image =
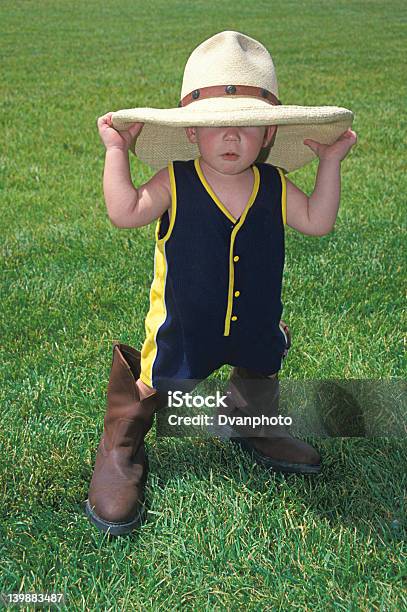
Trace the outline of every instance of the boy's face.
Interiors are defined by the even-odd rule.
[[[256,159],[262,147],[266,147],[271,141],[278,126],[240,127],[234,127],[189,127],[185,128],[189,142],[197,144],[202,158],[209,166],[223,174],[238,174],[251,166]]]

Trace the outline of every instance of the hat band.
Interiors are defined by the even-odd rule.
[[[183,107],[199,99],[232,95],[238,96],[253,97],[259,98],[273,105],[282,105],[281,101],[272,93],[264,88],[242,85],[221,85],[217,86],[210,86],[194,90],[182,98],[177,107]]]

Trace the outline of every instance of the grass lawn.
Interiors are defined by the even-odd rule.
[[[400,610],[405,608],[406,527],[405,510],[407,447],[405,438],[313,439],[323,457],[324,471],[316,478],[272,475],[224,442],[215,440],[156,438],[153,430],[149,435],[148,521],[133,535],[111,541],[89,524],[83,510],[103,421],[113,339],[141,348],[153,269],[154,225],[135,230],[119,230],[108,221],[102,190],[104,150],[97,131],[96,118],[110,110],[142,106],[168,107],[177,106],[184,64],[193,48],[217,31],[234,28],[262,41],[271,52],[276,66],[281,99],[285,104],[342,106],[353,109],[359,142],[342,164],[342,202],[334,232],[324,237],[308,237],[287,228],[283,317],[293,332],[293,345],[280,376],[284,379],[389,379],[405,377],[402,344],[404,328],[406,164],[405,131],[405,3],[347,0],[216,2],[77,0],[3,0],[0,7],[2,68],[0,76],[2,145],[0,150],[2,305],[1,311],[0,544],[0,592],[63,592],[70,610],[224,610]],[[313,192],[317,161],[288,176],[307,193]],[[131,173],[137,186],[153,173],[132,156]],[[219,374],[226,378],[230,369],[225,365]]]

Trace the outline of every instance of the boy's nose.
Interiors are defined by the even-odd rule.
[[[224,137],[226,139],[231,139],[236,140],[240,139],[239,127],[233,126],[235,127],[229,127],[225,128]]]

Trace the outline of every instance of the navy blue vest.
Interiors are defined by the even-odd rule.
[[[156,248],[155,275],[150,296],[150,311],[146,320],[147,337],[142,351],[142,381],[159,389],[160,378],[193,379],[206,378],[211,372],[225,364],[244,367],[267,374],[279,371],[286,342],[279,325],[282,312],[281,293],[284,258],[285,179],[281,170],[268,164],[256,164],[252,167],[255,180],[252,194],[241,217],[235,219],[216,197],[204,177],[198,160],[176,161],[169,164],[172,192],[171,216],[168,211],[159,219],[156,231],[157,244]]]

